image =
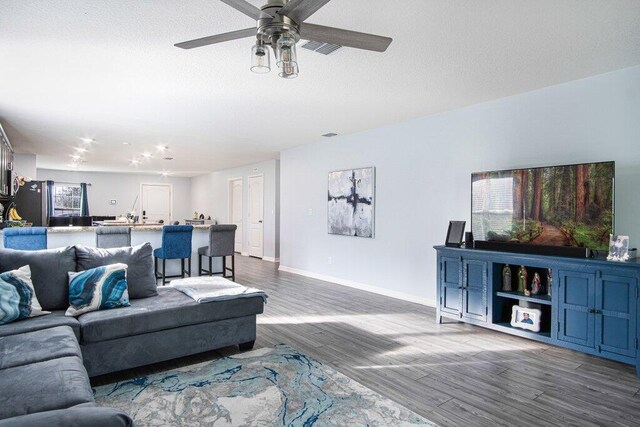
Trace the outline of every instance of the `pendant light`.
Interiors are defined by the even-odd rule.
[[[251,71],[260,74],[264,74],[270,72],[270,48],[261,41],[259,39],[252,48],[251,61],[252,59]]]
[[[280,70],[279,76],[284,78],[291,79],[297,77],[299,72],[297,61],[296,44],[296,39],[289,34],[285,33],[277,40],[276,47],[276,63]]]

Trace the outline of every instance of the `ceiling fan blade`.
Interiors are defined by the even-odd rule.
[[[391,38],[375,35],[336,28],[306,23],[301,24],[299,33],[301,38],[309,40],[334,44],[349,47],[380,52],[384,52],[392,42]]]
[[[300,24],[331,0],[291,0],[277,12],[278,14],[287,16],[292,19],[297,23]]]
[[[213,44],[249,37],[256,36],[256,28],[248,28],[235,31],[201,38],[183,42],[175,44],[174,46],[185,49],[190,49]]]
[[[219,0],[246,15],[256,20],[260,19],[273,18],[272,16],[266,13],[244,0]]]

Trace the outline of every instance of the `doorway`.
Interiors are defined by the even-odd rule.
[[[248,177],[249,187],[249,209],[248,213],[249,225],[249,255],[253,257],[263,258],[263,238],[264,234],[263,223],[264,218],[263,211],[263,175],[257,175]]]
[[[231,224],[235,224],[237,228],[235,236],[234,248],[235,252],[242,253],[243,249],[243,179],[241,178],[233,178],[229,180],[229,200],[228,207],[229,205],[228,222]]]
[[[169,224],[172,220],[172,188],[171,184],[141,184],[141,199],[140,203],[141,209],[141,218],[143,222],[159,222],[161,219],[165,224]]]

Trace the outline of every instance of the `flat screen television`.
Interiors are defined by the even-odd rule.
[[[472,184],[472,232],[475,240],[551,246],[582,247],[597,250],[607,249],[610,235],[614,230],[615,183],[615,162],[610,162],[592,163],[473,173],[471,178]]]

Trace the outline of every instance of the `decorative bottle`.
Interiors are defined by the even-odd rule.
[[[551,296],[552,294],[552,286],[553,280],[552,269],[550,268],[548,268],[547,273],[547,278],[546,287],[547,295]]]

